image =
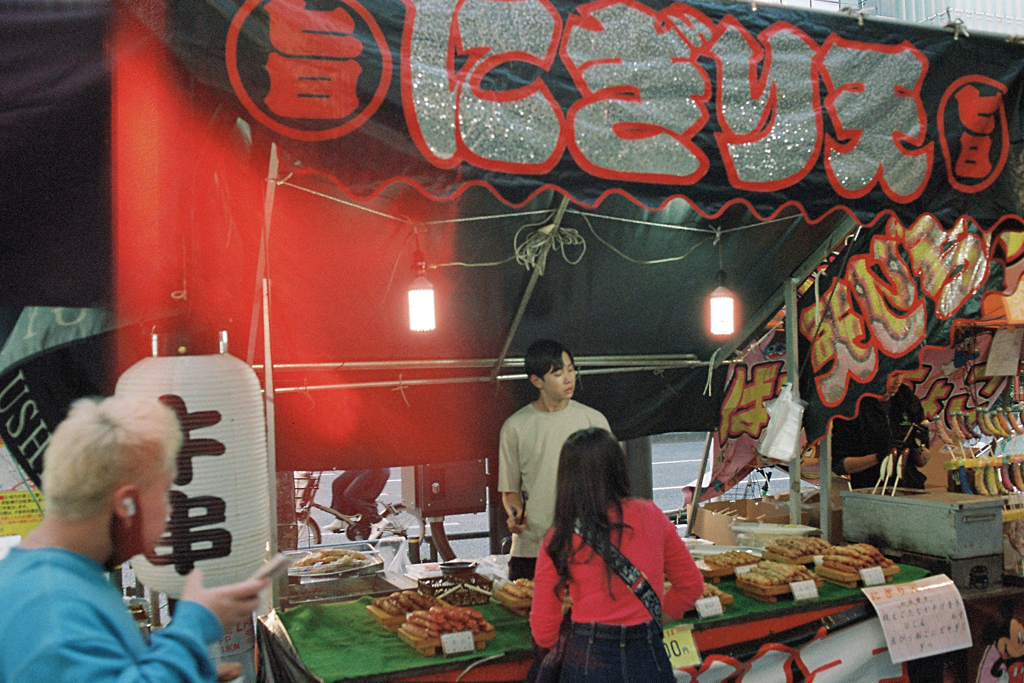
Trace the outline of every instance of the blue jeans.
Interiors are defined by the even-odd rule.
[[[642,624],[631,626],[620,626],[597,623],[574,623],[563,665],[560,683],[674,683],[674,675],[663,644],[661,629],[653,620]]]

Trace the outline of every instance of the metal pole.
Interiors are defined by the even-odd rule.
[[[267,276],[267,265],[269,241],[269,235],[276,190],[279,164],[276,148],[276,143],[271,143],[264,207],[264,222],[260,242],[258,257],[253,307],[251,319],[246,362],[252,367],[254,362],[256,340],[262,282]]]
[[[702,458],[690,508],[687,515],[687,526],[686,537],[691,536],[699,507],[699,501],[702,494],[702,485],[709,457],[713,435],[713,431],[707,431],[706,438]]]
[[[820,448],[819,459],[819,482],[820,526],[822,538],[832,544],[833,531],[831,527],[831,512],[830,508],[832,479],[831,470],[832,453],[831,448],[831,425],[829,425]]]
[[[270,519],[270,550],[275,553],[279,550],[278,527],[276,453],[274,387],[270,339],[270,282],[268,278],[263,278],[264,361],[268,370],[265,374],[265,389],[264,394],[267,435],[267,466]],[[287,591],[287,576],[283,576],[273,583],[273,607],[280,607],[281,594]]]
[[[544,244],[518,308],[503,346],[491,375],[491,379],[496,378],[501,369],[506,355],[520,323],[537,281],[545,268],[547,256],[557,233],[566,208],[567,208],[569,200],[567,196],[563,196],[561,203],[552,222],[552,227],[548,235],[548,239]]]
[[[792,386],[792,394],[795,401],[800,399],[799,393],[798,318],[797,299],[796,295],[798,283],[796,279],[790,277],[785,292],[786,307],[787,369],[787,383]],[[799,454],[790,462],[789,469],[790,482],[789,493],[789,520],[791,524],[801,524],[801,459]]]

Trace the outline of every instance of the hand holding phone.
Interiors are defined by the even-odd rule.
[[[284,574],[293,562],[293,559],[283,553],[279,553],[271,558],[260,567],[252,576],[253,579],[259,579],[268,578],[275,579]]]

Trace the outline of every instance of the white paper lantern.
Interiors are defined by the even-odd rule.
[[[226,353],[207,355],[147,358],[130,367],[118,380],[115,394],[156,398],[173,408],[178,415],[185,438],[178,460],[178,475],[171,489],[172,513],[164,536],[152,556],[136,556],[130,561],[141,582],[174,598],[180,597],[186,575],[195,567],[203,571],[206,586],[216,586],[247,579],[264,560],[269,539],[269,502],[265,416],[260,384],[253,370],[246,363]]]

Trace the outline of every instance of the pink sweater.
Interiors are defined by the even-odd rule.
[[[665,622],[677,619],[692,607],[703,591],[703,577],[672,523],[652,501],[631,498],[623,501],[623,521],[630,527],[624,530],[620,550],[646,577],[661,599]],[[601,558],[586,549],[574,557],[583,564],[570,563],[570,579],[568,586],[573,606],[572,621],[583,623],[596,622],[618,625],[635,625],[651,620],[650,613],[621,578],[613,572],[610,596],[605,573],[605,563]],[[558,576],[546,548],[553,531],[548,530],[537,558],[534,595],[530,616],[531,629],[535,640],[542,647],[551,647],[557,642],[562,600],[552,592]],[[583,541],[577,536],[573,536],[574,547],[578,547]],[[666,595],[664,590],[665,577],[672,585]]]

